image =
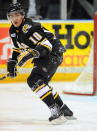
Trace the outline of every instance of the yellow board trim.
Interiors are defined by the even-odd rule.
[[[4,25],[3,21],[1,24],[0,22],[0,28],[4,28],[7,27],[7,28],[11,26],[11,24],[9,23],[5,23]]]
[[[75,81],[78,76],[79,78],[80,73],[71,73],[73,74],[69,73],[64,73],[66,74],[62,73],[56,73],[52,79],[51,81],[57,81],[55,82],[62,81],[66,82],[65,81],[67,82],[68,80],[68,82],[73,81]],[[13,78],[7,78],[1,81],[0,82],[1,83],[13,83],[18,82],[16,83],[21,82],[26,82],[28,77],[30,73],[25,74],[27,73],[23,74],[19,74],[16,78],[11,79]],[[5,75],[6,74],[0,74],[1,77]],[[71,76],[71,77],[70,78],[70,76]]]

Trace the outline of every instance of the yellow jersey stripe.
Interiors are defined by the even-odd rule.
[[[52,50],[50,46],[43,44],[39,44],[47,48],[51,51]]]
[[[15,49],[12,50],[19,53],[21,53],[22,51]]]
[[[47,39],[46,38],[44,39],[40,42],[39,41],[37,45],[40,45],[41,43],[46,41]]]
[[[51,51],[52,50],[52,46],[50,42],[45,38],[46,39],[44,39],[40,42],[37,44],[43,46],[47,48]]]
[[[34,91],[34,92],[38,92],[37,91],[45,86],[45,84],[43,84],[40,86],[35,90]]]
[[[52,93],[50,90],[49,92],[48,92],[40,98],[42,100]]]
[[[56,93],[54,97],[54,99],[56,99],[58,95],[58,93]]]

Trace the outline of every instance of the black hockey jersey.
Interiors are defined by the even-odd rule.
[[[54,34],[53,34],[49,31],[43,27],[42,27],[40,23],[34,22],[30,19],[29,18],[25,18],[20,27],[17,27],[19,28],[13,26],[13,25],[11,26],[9,32],[13,42],[14,48],[12,55],[12,59],[17,59],[17,56],[21,53],[14,49],[17,48],[15,49],[22,48],[29,48],[37,50],[40,54],[40,57],[45,57],[49,55],[47,54],[58,55],[64,52],[65,50],[65,49],[60,42],[55,36]]]

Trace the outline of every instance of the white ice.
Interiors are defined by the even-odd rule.
[[[12,84],[0,84],[0,131],[97,131],[97,96],[82,96],[66,95],[62,94],[60,89],[64,86],[65,88],[65,83],[51,83],[59,92],[64,102],[65,103],[71,108],[74,113],[74,116],[78,119],[74,120],[69,120],[59,125],[53,125],[47,121],[50,114],[49,110],[44,103],[40,101],[40,100],[29,88],[25,83],[14,83]]]

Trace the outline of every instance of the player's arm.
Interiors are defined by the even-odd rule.
[[[18,65],[21,66],[28,60],[32,58],[36,58],[47,57],[50,53],[52,50],[52,46],[50,42],[46,39],[45,39],[37,45],[35,49],[30,49],[26,50],[28,51],[28,54],[23,57],[19,62]]]
[[[8,59],[7,64],[7,71],[10,77],[12,78],[16,76],[17,76],[17,71],[16,67],[17,63],[17,59],[20,54],[21,53],[17,50],[18,48],[18,47],[16,43],[17,43],[15,36],[15,32],[14,34],[12,27],[11,29],[10,27],[9,34],[12,40],[13,44],[15,48],[13,48],[12,53],[12,57]]]
[[[21,61],[18,63],[20,67],[21,66],[25,63],[25,62],[31,58],[37,58],[44,57],[48,55],[49,55],[49,54],[52,50],[52,45],[47,39],[44,34],[43,30],[39,24],[37,24],[39,25],[35,27],[35,32],[31,32],[32,30],[31,28],[29,32],[31,33],[29,38],[31,41],[32,42],[37,45],[35,49],[34,47],[34,51],[32,48],[32,51],[27,54],[27,55],[23,57]]]
[[[7,70],[9,74],[10,77],[13,78],[17,76],[17,70],[16,66],[18,61],[17,59],[20,54],[19,50],[18,52],[17,49],[14,48],[12,53],[12,57],[8,59],[7,64]]]
[[[40,56],[41,57],[45,57],[49,55],[52,50],[52,45],[46,38],[44,39],[37,45],[35,49],[39,52]]]

